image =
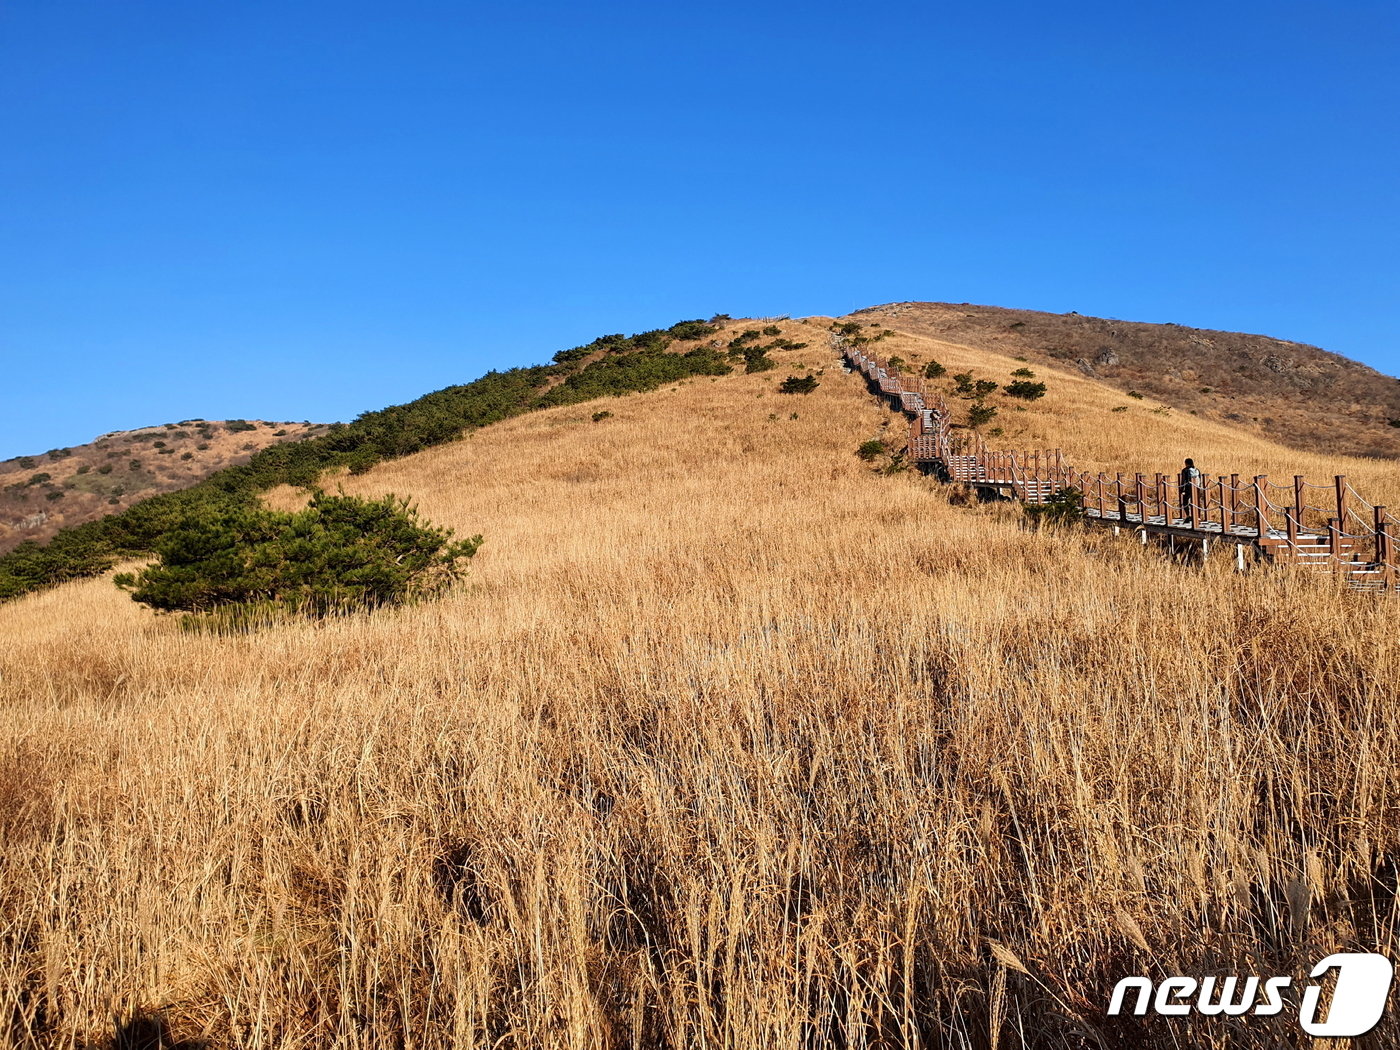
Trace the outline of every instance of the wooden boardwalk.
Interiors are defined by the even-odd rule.
[[[872,354],[844,345],[846,361],[910,419],[906,452],[909,461],[936,472],[949,481],[961,482],[1031,504],[1045,503],[1056,497],[1076,501],[1090,523],[1135,530],[1145,544],[1150,534],[1199,544],[1204,552],[1214,543],[1234,544],[1237,568],[1244,568],[1246,550],[1267,561],[1341,576],[1354,589],[1392,593],[1400,591],[1400,557],[1395,550],[1400,521],[1383,506],[1368,504],[1340,474],[1321,486],[1296,475],[1286,486],[1272,483],[1266,475],[1205,477],[1184,492],[1173,475],[1085,473],[1068,465],[1061,450],[993,451],[976,431],[954,425],[948,403],[919,378],[903,374]]]

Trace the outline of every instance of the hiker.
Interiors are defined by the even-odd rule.
[[[1178,474],[1180,511],[1182,518],[1189,521],[1192,515],[1191,510],[1192,506],[1196,506],[1199,512],[1199,494],[1202,482],[1202,473],[1194,464],[1193,459],[1186,457],[1183,468]]]

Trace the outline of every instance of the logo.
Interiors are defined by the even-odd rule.
[[[1161,1016],[1185,1016],[1195,1013],[1206,1016],[1279,1015],[1285,1008],[1284,992],[1293,985],[1292,977],[1205,977],[1169,976],[1156,983],[1147,977],[1135,976],[1120,980],[1113,991],[1107,1013],[1111,1016],[1122,1014],[1131,994],[1136,993],[1131,1012],[1141,1017],[1151,1008]],[[1378,1023],[1387,1005],[1393,977],[1393,964],[1385,956],[1369,953],[1335,953],[1314,965],[1309,977],[1316,979],[1336,970],[1335,985],[1325,1011],[1321,1008],[1322,984],[1311,983],[1303,987],[1297,1022],[1306,1034],[1323,1037],[1353,1037],[1366,1034]]]

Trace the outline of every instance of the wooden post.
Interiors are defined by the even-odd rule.
[[[1167,502],[1167,488],[1165,475],[1161,473],[1156,473],[1156,501],[1165,525],[1170,525],[1170,520]]]
[[[1328,547],[1330,559],[1335,563],[1339,558],[1341,549],[1340,538],[1340,532],[1337,519],[1331,518],[1328,522]]]
[[[1389,531],[1389,522],[1385,506],[1376,506],[1374,510],[1375,550],[1375,560],[1382,568],[1382,578],[1388,585],[1391,581],[1391,567],[1393,560],[1392,538]]]
[[[1302,531],[1304,524],[1304,516],[1306,507],[1304,490],[1305,480],[1303,476],[1294,476],[1295,499],[1293,515],[1295,529],[1291,539],[1296,539],[1297,532]]]
[[[1230,475],[1230,512],[1229,516],[1230,528],[1232,531],[1238,526],[1238,499],[1239,477],[1237,473]]]
[[[1146,524],[1147,516],[1145,501],[1144,482],[1144,475],[1138,472],[1135,476],[1135,500],[1137,504],[1139,520],[1141,524]]]
[[[1268,515],[1264,508],[1266,500],[1263,494],[1263,488],[1267,483],[1267,475],[1254,476],[1253,488],[1256,534],[1262,540],[1267,534],[1270,528]]]
[[[1347,487],[1345,475],[1335,475],[1334,480],[1337,520],[1344,532],[1346,528],[1346,518],[1347,506],[1346,495]]]
[[[1097,477],[1096,490],[1096,504],[1099,517],[1102,518],[1104,511],[1104,491],[1103,474],[1100,472]]]
[[[1118,520],[1123,523],[1127,523],[1127,513],[1122,474],[1118,473],[1116,476],[1116,496]]]
[[[1199,487],[1194,483],[1187,485],[1187,498],[1189,505],[1189,515],[1188,520],[1190,528],[1194,531],[1199,527],[1199,493],[1204,490],[1203,482]],[[1203,478],[1204,474],[1199,476]]]

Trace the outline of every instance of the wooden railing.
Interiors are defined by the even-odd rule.
[[[849,363],[910,419],[905,453],[911,462],[933,464],[949,480],[999,490],[1029,504],[1074,499],[1089,521],[1201,541],[1204,546],[1214,539],[1254,546],[1273,561],[1342,573],[1354,587],[1392,592],[1400,588],[1400,520],[1383,506],[1370,504],[1340,474],[1321,486],[1298,476],[1280,486],[1264,475],[1247,477],[1237,474],[1203,477],[1189,487],[1164,474],[1079,472],[1069,465],[1060,449],[990,450],[977,431],[954,425],[948,402],[922,379],[902,373],[874,355],[836,340]]]

